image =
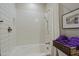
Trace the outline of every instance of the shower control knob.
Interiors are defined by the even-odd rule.
[[[8,32],[11,32],[12,30],[12,28],[10,27],[8,27]]]

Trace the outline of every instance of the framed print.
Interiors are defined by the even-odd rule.
[[[63,16],[63,28],[79,28],[79,9],[77,9],[64,15]]]

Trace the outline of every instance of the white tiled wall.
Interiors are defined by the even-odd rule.
[[[7,4],[0,4],[0,20],[3,20],[3,22],[0,22],[0,54],[2,55],[6,55],[4,56],[9,55],[9,53],[15,45],[16,44],[15,39],[15,33],[16,35],[15,30],[15,26],[14,26],[16,15],[15,5],[13,4],[9,4],[5,3]],[[12,32],[9,33],[8,31],[8,27],[11,27],[12,28]]]
[[[44,18],[43,14],[45,10],[45,4],[41,4],[29,3],[24,4],[26,3],[19,3],[17,4],[16,5],[16,17],[17,15],[16,20],[17,18],[16,23],[16,31],[17,29],[16,34],[16,36],[17,40],[16,38],[17,45],[25,45],[34,44],[38,44],[43,41],[45,41],[41,38],[44,36],[40,35],[43,33],[43,29],[41,32],[41,26],[44,26],[42,25]]]

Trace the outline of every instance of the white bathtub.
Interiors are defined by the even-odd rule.
[[[21,46],[18,46],[13,49],[9,55],[12,56],[44,56],[49,55],[49,51],[46,49],[46,45],[44,44],[29,44],[31,45],[27,45],[23,46],[25,45]]]

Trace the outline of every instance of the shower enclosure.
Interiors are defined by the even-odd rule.
[[[55,4],[51,3],[53,4],[41,3],[22,3],[10,4],[6,3],[8,4],[0,4],[0,22],[1,20],[0,25],[0,46],[1,50],[0,48],[1,55],[5,55],[8,56],[8,55],[12,56],[10,55],[15,56],[40,56],[53,55],[54,49],[53,50],[52,46],[53,48],[52,43],[53,45],[52,40],[53,40],[59,35],[59,21],[57,17],[58,17],[58,4]],[[56,22],[57,20],[58,22]]]

